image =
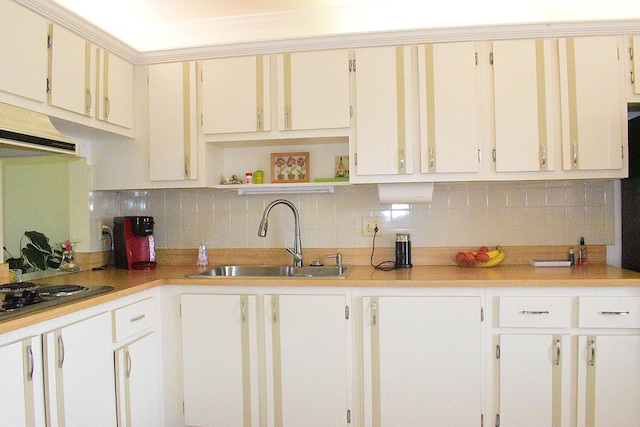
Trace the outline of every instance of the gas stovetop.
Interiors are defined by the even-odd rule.
[[[13,317],[19,316],[46,308],[82,299],[91,296],[112,291],[115,288],[108,286],[89,287],[74,285],[55,285],[37,284],[29,282],[18,282],[0,285],[0,321]]]

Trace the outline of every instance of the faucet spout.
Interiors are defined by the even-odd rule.
[[[298,211],[294,204],[284,199],[277,199],[272,202],[266,207],[261,221],[259,226],[258,235],[261,237],[265,237],[268,229],[268,217],[270,212],[273,207],[279,204],[283,204],[289,207],[292,211],[294,215],[295,225],[295,236],[293,249],[287,248],[287,251],[291,253],[294,259],[294,266],[303,266],[302,246],[301,244],[299,214]]]

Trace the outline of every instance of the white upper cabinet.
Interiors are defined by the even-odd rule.
[[[356,114],[356,174],[361,176],[372,175],[390,175],[411,174],[413,170],[413,156],[412,137],[413,99],[411,95],[411,51],[409,47],[378,47],[358,49],[355,53],[356,71]]]
[[[553,120],[554,114],[557,110],[552,92],[552,77],[551,40],[528,40],[494,41],[492,53],[495,137],[495,168],[497,172],[519,172],[555,170],[555,150]]]
[[[196,71],[195,62],[185,62],[154,65],[149,66],[148,72],[149,92],[149,141],[150,181],[195,179],[198,177],[197,168]]]
[[[568,170],[622,170],[626,160],[627,132],[626,105],[623,86],[623,67],[620,58],[620,38],[612,36],[569,38],[559,40],[560,75],[563,151],[563,169]]]
[[[202,116],[202,126],[204,134],[216,134],[269,131],[271,127],[270,106],[270,56],[250,56],[249,57],[216,59],[203,61],[201,74],[203,107]]]
[[[12,0],[0,0],[0,52],[0,90],[41,102],[47,102],[46,83],[48,67],[47,42],[49,22],[45,19]]]
[[[464,42],[422,45],[418,49],[420,113],[421,171],[427,173],[478,172],[482,142],[481,123],[482,115],[480,69],[478,62],[479,47],[477,42]]]
[[[337,128],[347,128],[351,125],[350,106],[349,50],[329,50],[327,51],[286,54],[278,56],[278,130],[303,130]]]
[[[56,24],[51,24],[49,33],[50,43],[49,59],[50,63],[48,92],[49,96],[49,104],[61,108],[81,114],[91,116],[95,110],[95,80],[96,76],[95,69],[96,56],[92,48],[91,43],[72,32]]]
[[[100,101],[97,106],[96,111],[96,117],[101,120],[124,127],[129,129],[133,128],[133,106],[134,66],[122,58],[103,49],[99,49],[99,69],[98,86]]]

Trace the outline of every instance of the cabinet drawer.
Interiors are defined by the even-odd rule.
[[[155,319],[155,311],[152,297],[126,306],[113,311],[114,333],[114,342],[118,342],[153,326]]]
[[[579,309],[578,326],[582,328],[592,327],[593,328],[640,328],[640,297],[579,297]]]
[[[499,327],[533,327],[538,328],[542,327],[561,328],[570,326],[571,314],[571,297],[499,297]]]

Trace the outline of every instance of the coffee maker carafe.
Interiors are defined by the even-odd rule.
[[[115,266],[122,269],[147,270],[155,269],[156,265],[155,252],[155,244],[153,232],[154,221],[152,216],[125,216],[125,217],[114,217],[114,248]]]

